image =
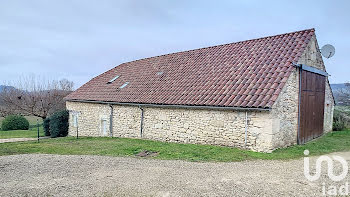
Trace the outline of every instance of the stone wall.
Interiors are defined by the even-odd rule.
[[[310,40],[305,50],[301,56],[298,61],[298,64],[306,64],[306,65],[314,67],[324,71],[326,71],[322,57],[319,51],[319,47],[316,38],[315,34]]]
[[[182,109],[176,108],[156,108],[144,107],[144,113],[143,134],[142,138],[156,140],[173,142],[230,146],[236,147],[245,148],[245,120],[246,112],[231,111],[225,110]],[[100,104],[76,102],[67,102],[67,108],[70,112],[70,120],[69,135],[75,136],[77,128],[73,126],[73,113],[79,113],[78,124],[80,136],[101,136],[102,131],[101,118],[108,119],[109,125],[110,107],[106,104]],[[269,152],[274,148],[271,145],[271,135],[266,135],[273,127],[274,122],[271,118],[270,112],[250,112],[247,112],[247,148],[251,150]],[[141,138],[141,110],[136,106],[131,106],[113,105],[114,112],[113,119],[113,136],[120,137]]]
[[[297,143],[298,123],[298,104],[299,76],[297,70],[294,70],[291,74],[275,103],[272,107],[271,114],[271,119],[274,120],[273,125],[272,136],[272,140],[271,145],[273,149],[289,146]]]
[[[109,125],[109,120],[110,108],[108,105],[97,104],[93,104],[77,102],[66,102],[66,108],[70,111],[69,116],[69,135],[76,137],[77,127],[74,127],[73,121],[73,115],[78,113],[78,125],[77,123],[78,129],[79,135],[86,136],[103,136],[102,131],[102,120],[106,120],[108,125]],[[109,132],[109,126],[108,127],[108,134]]]
[[[138,138],[142,137],[141,136],[140,127],[141,129],[141,111],[138,107],[132,106],[127,106],[113,105],[114,112],[113,113],[113,136],[116,137]]]
[[[328,79],[326,83],[325,94],[325,102],[324,119],[324,132],[326,133],[332,131],[333,120],[334,102],[334,100],[333,95],[328,81]]]
[[[200,144],[207,144],[229,146],[244,148],[245,146],[245,120],[246,112],[242,112],[222,110],[183,109],[151,108],[144,108],[144,132],[143,137],[147,139],[152,139],[164,141]],[[266,132],[271,128],[271,122],[268,118],[268,112],[247,112],[248,121],[247,130],[247,148],[259,151],[265,151],[263,145],[268,148],[269,144],[264,144],[264,142],[270,142],[270,140],[263,139],[263,137],[259,138],[256,134]]]

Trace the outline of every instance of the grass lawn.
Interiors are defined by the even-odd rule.
[[[0,139],[11,138],[36,138],[37,136],[37,120],[39,120],[40,128],[39,136],[44,136],[44,134],[42,126],[43,120],[40,118],[33,116],[24,116],[28,121],[30,125],[30,129],[28,130],[18,130],[2,131],[1,128],[1,122],[3,121],[4,117],[0,117]]]
[[[28,130],[19,130],[1,131],[0,129],[0,139],[11,138],[36,138],[37,136],[37,127],[33,127],[35,128],[31,128]],[[39,134],[40,136],[44,136],[43,128],[42,125],[39,129]]]
[[[24,116],[28,121],[30,125],[36,125],[37,123],[37,119],[39,120],[39,124],[42,124],[43,123],[43,119],[41,118],[40,118],[33,116]],[[4,117],[0,117],[0,126],[2,121],[3,121]]]
[[[160,152],[153,158],[162,159],[182,160],[193,161],[217,161],[222,162],[261,159],[294,159],[304,157],[303,152],[306,148],[310,151],[310,155],[319,155],[333,152],[344,151],[350,151],[350,131],[340,131],[338,132],[330,133],[305,145],[298,145],[283,149],[277,150],[270,154],[264,153],[258,153],[234,148],[205,145],[182,144],[161,142],[148,140],[121,138],[83,137],[78,140],[72,137],[40,140],[40,143],[32,141],[28,142],[4,143],[0,145],[0,155],[22,154],[35,153],[55,154],[74,155],[96,155],[119,156],[134,156],[138,153],[145,150]]]

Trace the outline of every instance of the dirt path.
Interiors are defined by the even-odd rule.
[[[0,139],[0,143],[15,142],[26,141],[30,141],[37,140],[37,138],[10,138],[6,139]]]
[[[322,196],[322,182],[328,185],[333,184],[329,179],[324,169],[320,180],[311,183],[303,176],[303,160],[283,161],[251,161],[228,163],[201,163],[131,158],[95,156],[37,155],[17,155],[0,157],[0,196]],[[338,153],[345,158],[350,163],[350,153]],[[344,181],[339,182],[335,185],[340,185],[349,180],[350,173]],[[310,163],[314,165],[315,158],[312,158]],[[340,166],[336,164],[336,169],[341,170]]]

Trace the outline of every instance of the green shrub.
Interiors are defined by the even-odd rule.
[[[47,119],[44,119],[43,123],[43,127],[45,135],[46,136],[50,136],[51,135],[50,132],[50,118],[45,118]]]
[[[69,125],[68,123],[69,115],[68,111],[64,110],[65,111],[61,111],[54,114],[50,117],[49,128],[50,133],[52,138],[59,137],[63,137],[68,135],[68,129]]]
[[[1,128],[5,131],[12,130],[28,130],[29,128],[29,123],[27,119],[20,115],[10,115],[6,117],[5,118],[2,122]]]
[[[340,131],[345,130],[346,126],[346,121],[343,113],[339,111],[334,111],[333,120],[333,130],[336,131]]]

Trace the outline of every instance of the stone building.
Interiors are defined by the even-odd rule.
[[[84,136],[106,136],[147,139],[182,143],[209,144],[245,148],[256,151],[269,152],[277,148],[304,143],[332,130],[332,124],[334,103],[325,68],[319,49],[314,28],[285,34],[169,54],[124,63],[92,79],[67,97],[66,106],[70,113],[70,121],[69,134]]]

